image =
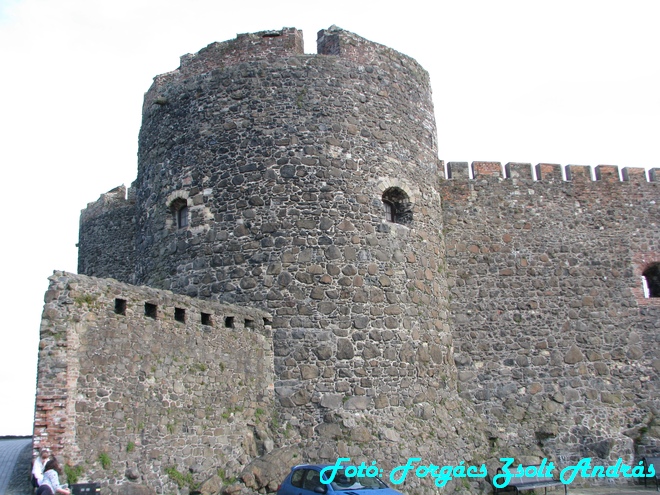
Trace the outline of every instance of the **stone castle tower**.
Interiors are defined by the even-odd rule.
[[[645,298],[638,279],[654,282],[660,257],[656,181],[648,182],[640,169],[625,169],[622,183],[614,167],[599,167],[594,184],[583,167],[568,167],[565,182],[558,166],[540,164],[534,179],[530,165],[508,164],[503,178],[500,164],[474,162],[470,179],[467,164],[449,163],[447,180],[438,150],[428,74],[412,58],[334,27],[318,33],[318,55],[304,55],[301,32],[295,29],[246,34],[183,57],[178,70],[157,77],[145,96],[137,178],[129,191],[118,187],[84,209],[80,222],[79,273],[93,278],[58,273],[52,278],[43,323],[35,435],[38,442],[58,443],[74,464],[105,454],[123,467],[113,475],[99,461],[89,473],[115,486],[137,482],[161,490],[178,482],[174,473],[191,472],[189,490],[222,467],[252,488],[273,489],[273,480],[254,467],[254,458],[267,459],[280,470],[305,461],[333,462],[339,456],[377,462],[387,470],[415,456],[436,464],[478,464],[509,455],[521,458],[553,457],[559,463],[588,455],[608,461],[654,449],[657,436],[660,299]],[[87,422],[102,421],[111,432],[105,449],[95,446]],[[436,489],[430,483],[411,478],[405,487],[420,492]],[[63,364],[59,376],[46,371],[55,357]],[[452,487],[474,492],[486,489],[484,483]]]

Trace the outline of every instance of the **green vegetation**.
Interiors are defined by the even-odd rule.
[[[129,441],[127,444],[126,448],[126,452],[128,453],[133,452],[135,448],[135,444],[133,441]]]
[[[195,483],[193,478],[192,473],[188,472],[189,473],[184,474],[180,472],[174,467],[170,467],[165,469],[165,471],[169,478],[176,483],[179,488],[188,487],[191,492],[198,489],[198,483]]]
[[[76,296],[74,298],[74,302],[79,305],[85,304],[89,305],[93,304],[96,300],[96,296],[94,296],[90,294],[86,294],[82,295]]]
[[[82,465],[72,466],[66,463],[63,468],[64,472],[66,476],[67,482],[70,485],[77,483],[84,472],[84,468]]]
[[[277,430],[280,426],[279,421],[277,417],[275,412],[273,412],[273,416],[270,423],[270,427],[273,431]]]
[[[99,454],[98,460],[100,463],[103,469],[107,469],[111,466],[111,461],[110,456],[105,452],[103,452]]]
[[[221,416],[223,419],[227,419],[234,413],[240,412],[244,411],[242,406],[234,406],[228,408],[223,412]]]
[[[236,482],[237,480],[236,476],[227,477],[225,470],[223,468],[219,468],[217,472],[218,475],[221,479],[224,485],[230,485]]]

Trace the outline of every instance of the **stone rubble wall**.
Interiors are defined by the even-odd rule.
[[[178,473],[200,483],[222,469],[227,477],[238,474],[251,459],[272,449],[273,442],[268,433],[273,409],[273,348],[268,314],[254,309],[236,307],[189,298],[168,292],[123,284],[112,280],[55,272],[51,277],[42,319],[34,439],[35,450],[45,445],[66,463],[82,467],[81,480],[102,481],[105,486],[132,482],[156,488],[162,493],[171,493],[179,489],[173,478]],[[156,319],[145,315],[145,303],[157,305]],[[115,299],[126,300],[125,315],[115,312]],[[185,311],[185,322],[174,320],[175,308]],[[201,323],[202,312],[210,318],[208,326]]]
[[[180,83],[195,76],[206,74],[224,67],[237,65],[254,60],[268,60],[272,62],[288,57],[304,54],[302,31],[292,28],[277,30],[239,34],[235,39],[222,42],[215,42],[196,53],[183,55],[180,60],[180,67],[174,71],[155,77],[153,86],[145,96],[144,106],[145,110],[153,104],[164,105],[166,101],[161,94],[161,89],[172,83]]]
[[[97,277],[112,278],[129,283],[133,281],[135,268],[135,201],[133,190],[129,189],[128,194],[124,185],[117,187],[106,193],[102,194],[96,202],[90,203],[81,213],[79,230],[78,255],[78,272],[84,274]]]
[[[411,59],[398,53],[401,64],[392,64],[395,51],[361,40],[371,65],[359,65],[349,56],[297,56],[271,61],[248,61],[232,67],[219,63],[214,71],[155,88],[168,104],[146,107],[140,137],[139,168],[136,182],[138,213],[137,282],[195,296],[261,307],[273,313],[278,396],[293,426],[317,426],[326,411],[378,409],[391,418],[393,408],[440,401],[454,396],[450,333],[446,321],[444,278],[439,276],[443,247],[439,242],[441,211],[435,183],[426,179],[436,174],[438,162],[428,75]],[[403,189],[414,204],[414,221],[408,226],[385,222],[382,201],[383,192],[393,186]],[[185,198],[190,209],[190,229],[176,229],[167,205],[175,197]],[[339,31],[331,32],[352,42],[358,37]]]
[[[440,197],[437,190],[437,142],[428,74],[411,58],[333,27],[323,35],[337,40],[338,51],[332,55],[287,55],[273,61],[268,50],[262,58],[221,58],[221,51],[206,51],[200,56],[209,63],[203,73],[180,71],[156,80],[145,98],[136,189],[136,282],[190,296],[262,308],[273,315],[277,410],[280,424],[289,429],[277,437],[277,446],[298,445],[307,461],[333,461],[339,452],[364,461],[378,459],[385,470],[398,465],[406,453],[420,452],[437,463],[468,461],[483,452],[484,438],[470,419],[475,415],[457,396],[450,330],[447,321]],[[413,219],[406,225],[385,221],[382,195],[393,187],[407,198]],[[190,226],[177,229],[172,206],[186,202]]]
[[[659,182],[647,182],[645,176],[629,169],[621,182],[615,167],[597,167],[598,181],[592,181],[587,167],[568,166],[569,181],[563,181],[560,166],[537,165],[542,180],[533,180],[530,164],[507,164],[508,178],[502,178],[500,163],[474,162],[473,179],[468,179],[468,163],[449,163],[451,180],[442,181],[443,207],[451,317],[460,392],[490,424],[490,443],[502,453],[530,454],[537,448],[565,464],[583,457],[594,457],[605,463],[615,463],[619,456],[629,460],[657,449],[660,381],[660,299],[641,299],[640,260],[660,261]]]
[[[179,69],[157,77],[145,96],[137,172],[129,206],[90,206],[81,219],[81,272],[119,279],[188,296],[186,305],[227,303],[272,314],[273,399],[264,408],[272,422],[255,430],[256,449],[229,442],[233,453],[222,452],[234,473],[270,445],[277,469],[267,476],[252,462],[241,476],[250,490],[270,491],[293,462],[334,462],[338,455],[369,463],[374,459],[386,471],[415,456],[436,464],[490,464],[506,454],[532,464],[546,456],[559,465],[586,455],[607,461],[658,452],[659,299],[645,299],[639,281],[645,267],[660,260],[657,170],[623,168],[597,166],[595,183],[587,167],[538,164],[506,164],[483,162],[448,164],[447,180],[439,156],[428,74],[412,58],[334,27],[318,33],[318,55],[303,55],[302,32],[292,29],[243,35],[183,57]],[[405,223],[386,221],[382,195],[392,189],[407,200]],[[184,453],[169,459],[171,465],[206,474],[209,466]],[[487,483],[452,483],[445,491],[488,492]],[[436,492],[432,485],[413,477],[402,489],[416,493]],[[37,400],[65,403],[67,382]],[[112,223],[114,207],[127,229],[114,243],[106,242],[120,225]],[[189,225],[177,226],[176,205],[187,205]],[[150,416],[159,435],[172,423]],[[250,426],[256,412],[236,420],[239,429]],[[196,373],[166,369],[182,380]],[[61,437],[73,431],[65,424]],[[53,384],[63,377],[49,375]],[[121,473],[110,482],[121,483]]]

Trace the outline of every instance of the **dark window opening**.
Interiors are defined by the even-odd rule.
[[[126,309],[127,301],[123,299],[116,298],[115,301],[115,305],[114,312],[117,314],[122,315],[126,315]]]
[[[224,324],[226,328],[233,328],[234,326],[234,317],[232,316],[227,316],[226,318],[225,316]]]
[[[145,316],[156,319],[157,317],[157,305],[149,303],[145,303],[144,307],[145,309]]]
[[[660,262],[651,265],[642,273],[645,292],[645,297],[655,298],[656,297],[660,297]]]
[[[201,324],[204,325],[208,326],[212,326],[212,321],[211,314],[206,313],[202,312],[201,315]]]
[[[188,227],[189,223],[189,210],[185,199],[180,198],[173,201],[170,206],[176,225],[177,229],[182,229]]]
[[[385,219],[390,222],[394,222],[396,221],[396,217],[395,212],[396,211],[395,207],[391,202],[384,200],[383,203],[384,208],[385,212]]]
[[[407,194],[401,188],[393,187],[386,190],[382,196],[382,200],[385,220],[389,222],[409,225],[412,223],[413,217],[412,205]]]
[[[245,318],[244,323],[245,328],[253,328],[254,326],[254,321],[250,319],[246,319]]]
[[[185,317],[186,313],[185,309],[181,308],[176,308],[175,306],[175,320],[180,322],[185,323]]]
[[[188,207],[184,206],[177,211],[177,224],[178,228],[184,228],[188,226]]]
[[[272,320],[268,318],[263,318],[263,322],[265,326],[272,325]]]
[[[264,34],[261,36],[264,38],[274,37],[278,37],[282,35],[278,32],[269,32]]]

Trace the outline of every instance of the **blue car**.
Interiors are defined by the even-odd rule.
[[[277,490],[277,495],[302,495],[323,494],[330,495],[334,494],[347,495],[402,495],[401,493],[388,487],[379,477],[348,477],[342,472],[338,472],[331,483],[321,483],[321,470],[328,465],[299,465],[292,468],[290,472]]]

